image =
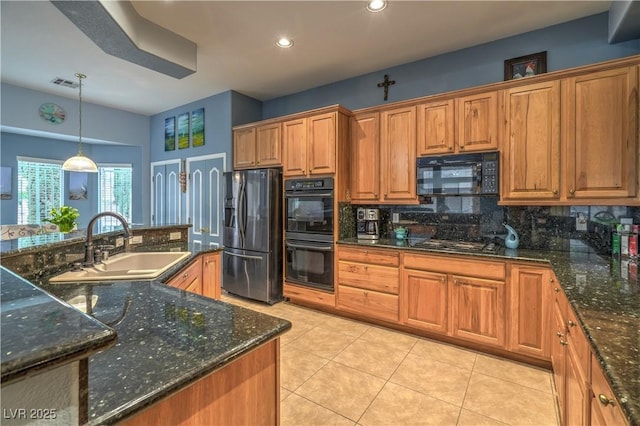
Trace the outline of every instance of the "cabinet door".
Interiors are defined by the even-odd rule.
[[[448,280],[445,274],[406,269],[405,268],[402,283],[403,288],[402,297],[401,319],[403,323],[419,328],[444,334],[448,333]]]
[[[351,201],[376,201],[379,199],[380,179],[380,156],[379,133],[379,112],[366,114],[358,115],[351,119],[351,186],[350,193]]]
[[[597,198],[633,198],[637,195],[638,175],[638,72],[636,67],[629,67],[584,75],[565,80],[567,96],[564,99],[567,116],[566,125],[567,162],[566,167],[567,199]]]
[[[202,270],[202,261],[200,257],[197,260],[193,262],[188,266],[184,268],[170,280],[166,283],[171,286],[191,292],[202,295],[202,280],[201,276]]]
[[[256,130],[256,166],[264,167],[269,166],[278,166],[282,164],[281,127],[281,123],[276,123],[258,127]]]
[[[587,387],[585,378],[579,368],[578,361],[569,344],[567,351],[565,372],[566,376],[565,383],[566,388],[565,403],[565,424],[570,425],[586,425],[586,409],[587,395],[586,391]]]
[[[437,102],[420,105],[417,108],[417,156],[449,153],[453,153],[455,141],[454,136],[454,100]]]
[[[451,316],[452,334],[456,337],[493,346],[505,348],[505,300],[505,283],[500,281],[486,280],[454,275],[449,277],[452,283]]]
[[[627,424],[624,413],[622,411],[618,402],[613,395],[613,392],[604,375],[604,373],[595,355],[591,354],[592,361],[591,384],[592,391],[590,408],[591,414],[591,425],[597,426],[616,425],[623,425]]]
[[[256,129],[253,127],[251,128],[235,130],[234,133],[233,158],[234,168],[242,168],[253,167],[255,164],[255,153],[256,133]]]
[[[511,293],[510,326],[510,337],[509,350],[547,360],[550,360],[550,336],[548,330],[550,329],[551,311],[549,307],[553,300],[550,281],[551,272],[547,269],[526,267],[514,264],[511,271],[511,280],[510,285]]]
[[[336,119],[337,113],[329,113],[307,118],[308,132],[308,154],[309,174],[329,174],[335,172],[336,140]]]
[[[567,341],[566,340],[566,332],[563,314],[561,304],[554,300],[553,309],[553,318],[554,326],[552,329],[552,334],[551,357],[554,380],[558,402],[559,412],[561,424],[566,424],[564,411],[565,405],[565,358]]]
[[[457,98],[457,118],[458,122],[457,143],[460,152],[464,152],[494,150],[498,148],[497,133],[498,126],[497,121],[497,91],[487,93]]]
[[[307,169],[307,132],[306,119],[301,119],[293,120],[283,123],[283,138],[285,157],[283,167],[283,172],[284,176],[305,176]]]
[[[203,255],[202,262],[202,295],[214,299],[220,299],[221,293],[220,261],[220,252]]]
[[[552,81],[509,89],[504,92],[504,138],[502,171],[503,182],[502,200],[552,200],[560,198],[560,85],[558,81]]]
[[[381,112],[381,187],[383,191],[382,202],[417,202],[416,189],[416,111],[415,107],[405,107]]]

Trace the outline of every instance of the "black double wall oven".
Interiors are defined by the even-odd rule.
[[[314,179],[291,179],[285,181],[285,231],[286,269],[285,278],[287,282],[322,290],[333,292],[334,288],[333,277],[334,252],[333,225],[334,182],[332,178],[316,178]]]

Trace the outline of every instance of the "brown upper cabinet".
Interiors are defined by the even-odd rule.
[[[498,102],[497,91],[458,97],[453,99],[430,102],[417,106],[417,155],[422,156],[496,150],[498,146]]]
[[[244,128],[234,130],[234,169],[252,168],[282,166],[281,123],[273,123],[263,125]]]
[[[498,147],[498,102],[497,91],[490,92],[466,96],[456,98],[457,126],[457,145],[453,151],[461,153],[476,151],[481,151],[496,150]]]
[[[564,134],[566,145],[566,172],[567,192],[561,195],[571,201],[613,198],[637,198],[638,174],[638,67],[625,67],[571,78],[563,80],[563,93],[567,95],[563,101],[566,115]]]
[[[379,130],[380,114],[376,112],[357,115],[351,118],[351,159],[352,159],[350,192],[351,201],[372,202],[378,202],[380,198],[380,159]]]
[[[416,184],[416,107],[412,106],[359,114],[352,118],[351,131],[351,189],[350,198],[353,203],[364,202],[387,203],[398,204],[417,203]]]
[[[505,90],[502,97],[504,118],[501,174],[502,182],[501,204],[549,204],[553,205],[616,204],[634,204],[640,201],[638,194],[638,66],[612,69],[573,77],[526,85]]]
[[[434,155],[442,154],[453,153],[455,149],[455,115],[454,111],[455,105],[455,101],[452,99],[439,102],[433,102],[417,105],[417,152],[418,156]]]
[[[338,112],[332,112],[291,120],[283,123],[283,135],[285,156],[284,167],[284,176],[290,177],[299,176],[305,176],[336,173],[336,153]]]
[[[504,130],[502,156],[502,200],[558,200],[560,195],[560,81],[551,81],[517,87],[503,91]]]

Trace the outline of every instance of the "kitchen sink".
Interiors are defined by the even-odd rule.
[[[80,270],[74,270],[63,273],[54,277],[48,281],[52,283],[94,281],[150,280],[154,279],[173,266],[191,255],[191,252],[134,252],[132,253],[123,253],[111,256],[109,259],[104,261],[91,267],[84,267]]]

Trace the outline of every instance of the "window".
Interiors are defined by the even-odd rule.
[[[102,165],[98,167],[99,181],[99,201],[98,212],[109,211],[119,213],[130,223],[132,218],[132,211],[131,207],[132,201],[132,167],[129,163],[124,165]],[[99,232],[108,232],[120,228],[121,224],[117,219],[110,217],[104,217],[100,219]]]
[[[50,209],[61,207],[63,198],[63,180],[64,174],[60,163],[52,160],[18,157],[18,224],[42,224],[49,215]]]

